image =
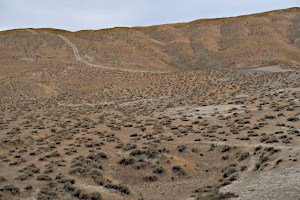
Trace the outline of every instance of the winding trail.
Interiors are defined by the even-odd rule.
[[[28,28],[29,29],[24,29],[35,35],[39,34],[37,32],[33,30]]]
[[[114,68],[110,67],[106,67],[104,66],[91,63],[83,59],[79,53],[78,49],[69,39],[62,35],[60,35],[50,34],[57,36],[66,42],[72,49],[77,60],[84,63],[85,64],[89,66],[94,67],[110,70],[115,70],[128,72],[139,73],[152,73],[156,74],[158,73],[160,74],[169,73],[169,71],[165,72],[157,72],[145,71],[141,71],[125,69]]]
[[[142,73],[159,74],[163,74],[173,72],[171,71],[162,72],[156,71],[142,71],[138,70],[122,69],[110,67],[106,67],[101,65],[91,63],[83,59],[79,52],[78,48],[66,37],[62,35],[58,35],[47,32],[44,32],[50,35],[56,36],[60,38],[69,45],[72,49],[74,53],[74,55],[77,61],[81,62],[89,66],[94,67],[100,68],[108,70],[112,70],[128,72],[137,73]],[[35,35],[39,34],[35,31],[31,29],[24,29],[31,33]]]

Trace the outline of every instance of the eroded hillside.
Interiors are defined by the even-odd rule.
[[[199,20],[184,24],[177,24],[138,28],[117,28],[108,30],[71,32],[49,29],[29,29],[0,32],[0,175],[0,199],[140,199],[200,200],[209,198],[222,199],[228,198],[243,199],[297,199],[299,186],[300,132],[300,90],[299,7],[260,14],[227,19]]]

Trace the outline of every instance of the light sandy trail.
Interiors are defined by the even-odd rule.
[[[248,143],[242,142],[238,142],[236,141],[232,143],[228,141],[222,142],[224,141],[207,141],[203,140],[205,141],[188,141],[176,142],[172,141],[172,144],[200,144],[198,145],[205,144],[211,144],[222,145],[226,145],[240,147],[244,147],[250,150],[252,148],[254,148],[258,146],[262,146],[263,148],[267,147],[271,147],[283,149],[293,151],[300,151],[300,147],[296,146],[289,146],[276,143],[271,144],[261,143],[252,143],[246,142]],[[161,141],[161,143],[170,143],[167,141]]]
[[[295,39],[294,43],[296,47],[297,46],[299,49],[300,47],[300,37],[296,38],[298,39]]]
[[[91,63],[83,59],[79,53],[78,49],[77,48],[69,39],[62,35],[54,35],[59,37],[63,40],[71,47],[77,60],[84,63],[85,64],[89,66],[100,68],[106,69],[109,70],[115,70],[128,72],[141,73],[170,73],[168,72],[157,72],[145,71],[141,71],[133,70],[123,69],[108,67],[104,67],[104,66]],[[50,34],[53,35],[55,34]]]
[[[275,66],[261,67],[251,67],[241,68],[238,70],[243,71],[254,72],[258,72],[273,73],[284,72],[297,71],[293,69],[285,69],[283,68],[279,65],[273,65]]]
[[[73,107],[86,106],[92,106],[107,105],[111,105],[116,103],[115,101],[111,101],[109,102],[93,103],[84,103],[78,104],[66,103],[58,102],[58,105],[63,106]]]
[[[35,35],[39,34],[35,31],[31,29],[24,29]]]
[[[100,192],[104,192],[109,191],[115,192],[117,191],[113,189],[109,189],[102,186],[94,185],[93,185],[82,183],[77,182],[74,184],[82,188],[86,189]]]

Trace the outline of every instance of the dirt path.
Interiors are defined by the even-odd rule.
[[[253,149],[258,146],[267,147],[271,147],[278,148],[291,151],[299,151],[300,153],[300,147],[298,146],[289,146],[281,144],[276,144],[256,143],[252,143],[238,142],[236,141],[232,143],[228,141],[223,142],[221,141],[188,141],[174,142],[173,140],[172,144],[207,144],[224,145],[234,146],[239,147],[245,147],[245,149]],[[162,141],[162,143],[169,143],[166,141]]]
[[[58,102],[58,105],[63,106],[72,107],[87,106],[92,106],[107,105],[111,105],[117,103],[114,101],[109,101],[109,102],[93,103],[84,103],[78,104],[66,103]]]
[[[113,189],[109,189],[102,186],[92,185],[78,182],[74,184],[82,188],[86,189],[100,192],[111,191],[115,192],[117,191]]]
[[[271,73],[284,72],[295,71],[297,70],[289,69],[285,69],[283,68],[279,65],[273,65],[275,66],[263,67],[255,67],[247,66],[239,69],[239,71],[252,72],[260,72]]]
[[[35,35],[39,34],[35,31],[31,29],[24,29]]]
[[[295,39],[294,43],[296,47],[300,48],[300,37],[296,38],[298,39]]]
[[[115,70],[128,72],[141,73],[170,73],[168,72],[159,72],[141,71],[136,70],[122,69],[114,68],[110,67],[106,67],[104,66],[91,63],[83,59],[79,53],[78,49],[69,39],[62,35],[54,35],[59,37],[63,40],[71,47],[77,60],[84,63],[85,64],[89,66],[94,67],[101,68],[109,70]],[[53,35],[55,34],[50,34]]]

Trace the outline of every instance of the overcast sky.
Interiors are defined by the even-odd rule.
[[[211,18],[235,16],[293,7],[300,7],[300,0],[0,0],[0,31],[4,30],[20,28],[41,28],[45,27],[63,29],[73,31],[85,29],[100,29],[121,26],[131,27],[134,26],[146,26],[159,24],[185,22],[203,18]]]

